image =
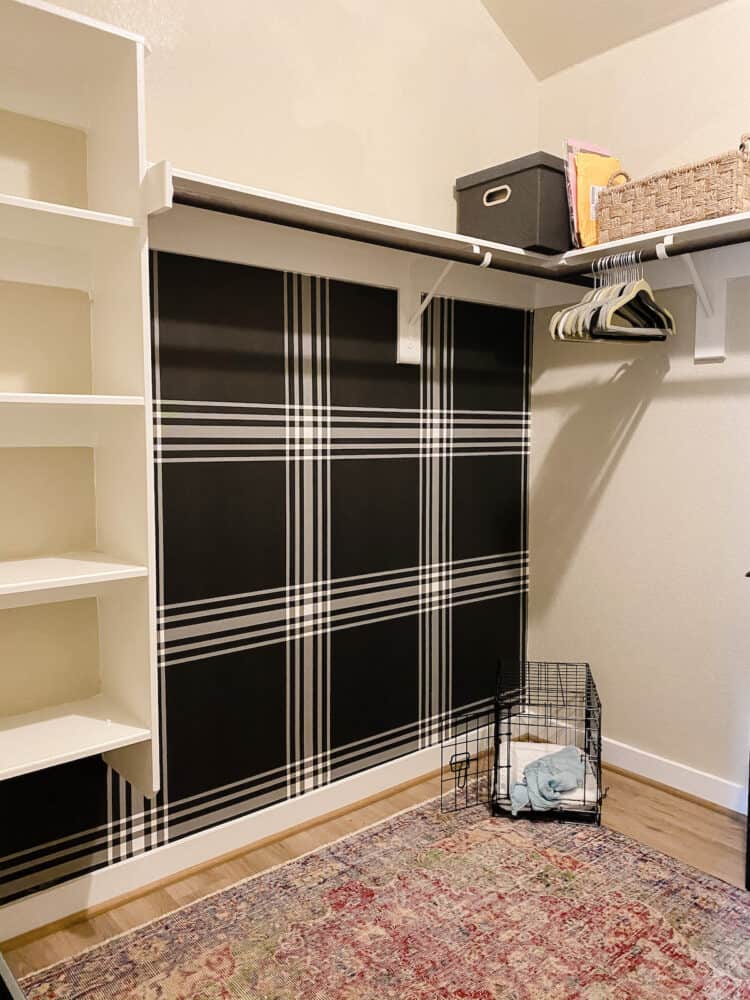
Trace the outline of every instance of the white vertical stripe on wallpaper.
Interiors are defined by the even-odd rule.
[[[293,445],[291,437],[292,401],[290,390],[290,324],[289,283],[292,279],[288,272],[283,272],[283,323],[285,398],[285,496],[288,500],[285,504],[285,572],[287,591],[290,586],[291,544],[291,510],[290,497],[292,468],[291,453]],[[285,695],[287,796],[291,797],[294,793],[293,745],[292,704],[292,676],[291,653],[292,625],[294,609],[290,601],[286,607],[286,630],[285,648],[286,674]]]
[[[110,865],[114,863],[113,840],[114,825],[113,820],[112,776],[112,769],[110,765],[107,765],[106,772],[107,802],[107,861]]]
[[[161,786],[160,797],[164,804],[154,832],[156,841],[160,845],[169,842],[169,778],[167,764],[167,672],[164,660],[165,647],[164,622],[159,622],[157,617],[157,656],[160,727]],[[157,556],[157,601],[159,605],[166,603],[164,535],[163,473],[162,464],[157,462],[155,472],[158,551]],[[159,290],[159,255],[155,253],[151,255],[152,281],[152,333],[154,348],[154,400],[158,404],[161,399],[160,334]],[[154,444],[157,449],[160,442],[160,423],[156,422],[154,429]]]
[[[326,487],[325,518],[327,580],[325,597],[327,610],[326,621],[327,636],[326,640],[325,685],[328,704],[325,719],[325,747],[326,751],[324,781],[326,785],[331,779],[331,718],[332,714],[331,695],[332,662],[331,658],[332,646],[330,635],[332,619],[332,609],[331,604],[332,588],[331,579],[333,575],[332,522],[332,496],[331,463],[325,463],[324,468]],[[324,331],[326,364],[325,375],[325,398],[323,402],[327,408],[331,406],[331,348],[330,325],[330,281],[325,279],[325,327]],[[331,434],[330,411],[326,408],[326,416],[325,420],[327,448],[330,452]]]
[[[317,461],[304,461],[301,466],[303,501],[301,544],[301,552],[303,595],[303,636],[301,642],[303,665],[302,672],[303,694],[302,755],[309,760],[316,756],[316,747],[314,742],[315,714],[313,701],[314,685],[314,664],[315,660],[312,637],[307,627],[309,616],[309,594],[314,582],[314,555],[315,529],[313,521],[313,499]],[[302,404],[307,408],[314,403],[312,370],[314,351],[312,321],[312,279],[308,276],[301,276],[301,325],[300,336],[302,383]],[[314,774],[304,768],[302,788],[305,793],[315,787]],[[307,447],[304,431],[305,418],[301,432],[305,452]],[[313,412],[311,419],[314,425],[316,418]]]

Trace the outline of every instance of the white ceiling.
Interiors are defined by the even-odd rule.
[[[633,39],[718,5],[727,0],[482,0],[498,25],[539,80],[560,70]]]

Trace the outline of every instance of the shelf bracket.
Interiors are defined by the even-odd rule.
[[[399,321],[397,343],[397,364],[420,365],[422,360],[421,339],[421,318],[457,261],[448,261],[445,265],[427,293],[422,297],[416,285],[413,267],[410,265],[406,282],[399,288]],[[478,245],[473,245],[473,252],[483,256],[478,266],[485,269],[492,262],[492,254],[488,251],[483,252]],[[415,300],[418,303],[414,309]]]
[[[694,360],[696,364],[721,363],[726,359],[727,278],[715,264],[712,255],[704,255],[701,271],[691,253],[682,254],[692,284],[695,290],[696,297]],[[657,259],[664,260],[669,259],[669,250],[673,242],[673,237],[670,233],[656,248]]]
[[[696,295],[695,335],[694,356],[695,363],[714,363],[723,362],[726,358],[727,279],[719,275],[712,275],[709,268],[703,274],[699,271],[691,254],[685,254],[684,258]]]
[[[419,307],[410,320],[410,327],[419,326],[420,319],[428,307],[438,290],[440,286],[454,266],[455,261],[449,261],[445,266],[436,280],[430,289],[423,298]]]

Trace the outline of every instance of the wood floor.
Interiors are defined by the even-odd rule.
[[[2,953],[18,978],[83,950],[118,933],[125,931],[256,873],[297,856],[439,794],[439,779],[437,775],[293,832],[286,836],[186,876],[61,929],[51,929],[45,935],[8,942]],[[740,887],[744,885],[744,818],[705,805],[607,768],[604,783],[610,789],[604,805],[604,823],[610,827]]]

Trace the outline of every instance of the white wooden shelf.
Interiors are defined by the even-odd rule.
[[[144,396],[107,396],[85,393],[25,392],[0,392],[0,406],[74,407],[79,406],[91,407],[100,406],[144,406]]]
[[[439,258],[478,265],[490,254],[489,268],[538,276],[543,276],[548,268],[550,257],[508,245],[375,216],[218,179],[174,168],[167,167],[171,188],[151,212],[159,212],[171,206],[171,198],[176,203],[243,216],[277,224]],[[154,188],[163,189],[164,163],[156,163],[150,169]]]
[[[0,407],[7,406],[64,407],[128,407],[144,405],[144,396],[85,394],[20,393],[0,392]]]
[[[54,591],[58,592],[77,587],[96,585],[147,576],[148,571],[146,567],[115,560],[104,554],[93,552],[84,552],[16,560],[0,561],[0,597],[5,597],[37,592]]]
[[[6,779],[56,765],[150,740],[151,732],[135,723],[128,713],[109,696],[99,694],[88,699],[50,707],[17,716],[0,717],[0,780]]]
[[[154,211],[161,211],[175,203],[242,216],[281,225],[464,263],[480,264],[490,255],[489,262],[482,265],[490,268],[558,281],[588,272],[592,261],[606,254],[641,250],[645,260],[655,259],[657,246],[668,241],[669,257],[750,241],[750,213],[740,213],[559,254],[543,254],[480,238],[433,229],[332,206],[169,167],[161,162],[150,167],[154,188],[167,189]],[[171,182],[171,197],[164,178]]]
[[[750,241],[750,211],[715,218],[599,244],[593,246],[571,250],[555,259],[556,269],[564,268],[570,271],[588,269],[593,261],[605,255],[634,251],[643,253],[643,260],[654,260],[657,246],[666,244],[667,256],[671,257],[729,246]]]
[[[0,194],[0,231],[2,238],[80,250],[94,251],[108,242],[123,238],[122,235],[138,231],[137,221],[132,218],[35,200],[8,194]]]
[[[98,447],[117,426],[132,426],[144,412],[145,401],[143,396],[83,394],[0,393],[0,447]]]

